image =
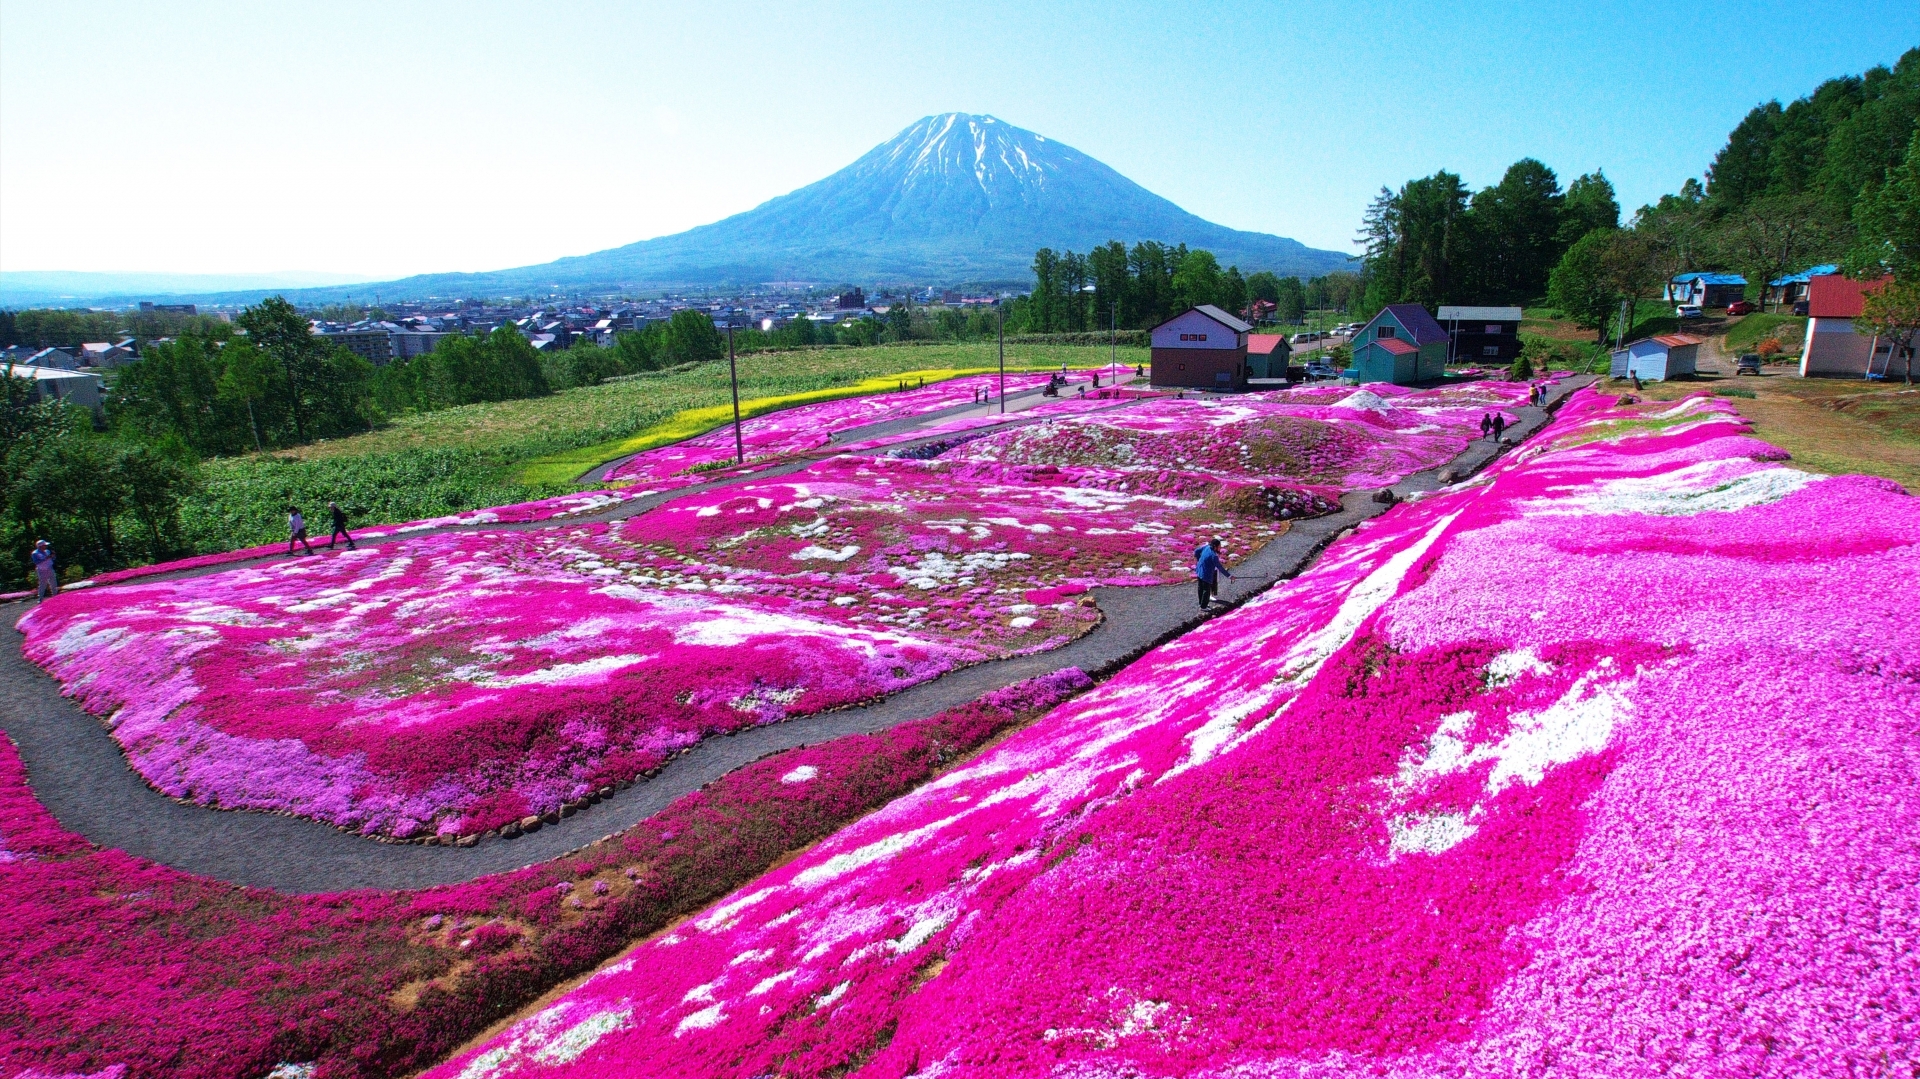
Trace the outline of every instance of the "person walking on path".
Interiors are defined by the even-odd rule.
[[[1217,576],[1223,574],[1232,580],[1233,576],[1224,566],[1219,557],[1221,542],[1217,537],[1196,548],[1196,576],[1199,605],[1203,610],[1210,607],[1217,587]]]
[[[1480,424],[1480,428],[1483,439],[1489,438],[1493,429],[1493,419],[1491,413],[1484,413]]]
[[[1503,414],[1495,412],[1492,416],[1492,426],[1493,440],[1497,442],[1501,440],[1504,430],[1507,425]]]
[[[37,600],[43,600],[52,595],[57,595],[59,591],[54,552],[47,540],[39,539],[30,555],[30,562],[35,572],[37,581]]]
[[[296,505],[289,504],[288,509],[289,544],[287,553],[290,557],[294,552],[295,543],[302,545],[308,554],[315,554],[308,540],[307,526],[303,515]]]
[[[349,551],[357,549],[354,541],[347,529],[347,514],[336,503],[330,500],[327,504],[331,519],[331,532],[328,543],[328,550],[333,549],[336,539],[344,536]]]

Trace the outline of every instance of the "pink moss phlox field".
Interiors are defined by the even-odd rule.
[[[1131,402],[1166,396],[1166,392],[1126,385],[1082,393],[1068,393],[1056,400],[1048,400],[1008,413],[990,411],[934,422],[907,432],[898,432],[843,444],[836,448],[849,452],[882,449],[904,441],[963,435],[996,427],[1025,424],[1036,419],[1076,415],[1125,407]]]
[[[826,447],[835,433],[877,423],[913,417],[969,404],[978,393],[999,393],[998,376],[976,375],[951,379],[915,389],[847,398],[788,408],[742,421],[742,442],[748,464],[758,466]],[[651,491],[696,484],[715,477],[715,468],[733,462],[736,455],[735,433],[730,423],[708,433],[675,444],[641,452],[607,472],[607,482],[633,484]],[[1050,375],[1023,373],[1006,376],[1008,395],[1024,393],[1044,385]]]
[[[375,835],[469,835],[550,811],[603,785],[643,773],[704,736],[877,698],[967,664],[1058,647],[1098,624],[1088,587],[1170,583],[1188,577],[1192,550],[1202,537],[1224,537],[1231,559],[1258,548],[1295,518],[1333,509],[1338,491],[1208,477],[1200,470],[1011,464],[956,456],[928,461],[841,455],[789,475],[691,494],[628,521],[512,532],[483,530],[363,544],[358,551],[64,596],[22,619],[29,654],[110,727],[136,769],[164,793],[218,807],[289,812]],[[1458,442],[1430,439],[1405,453],[1448,454]]]
[[[1497,410],[1513,421],[1512,409],[1526,400],[1527,384],[1482,382],[1421,392],[1387,384],[1337,390],[1315,387],[1250,394],[1225,400],[1162,398],[992,433],[955,449],[954,455],[968,459],[1135,469],[1173,469],[1250,482],[1288,482],[1331,490],[1386,486],[1453,457],[1479,434],[1481,416]]]
[[[529,502],[462,512],[398,524],[349,528],[357,542],[407,537],[411,534],[441,528],[507,523],[529,523],[561,519],[597,512],[640,497],[647,492],[636,489],[582,491]],[[163,574],[289,555],[287,543],[276,543],[191,557],[94,575],[85,582],[89,586],[121,583]],[[336,547],[316,540],[312,547],[323,557],[336,553]],[[343,543],[337,551],[346,551]],[[307,557],[301,550],[297,557]]]
[[[598,512],[649,494],[750,472],[779,460],[825,447],[834,432],[967,404],[975,392],[998,392],[998,378],[982,375],[957,378],[913,390],[867,395],[788,409],[742,422],[750,468],[738,472],[721,467],[734,459],[735,449],[731,424],[700,436],[636,455],[609,472],[607,480],[620,486],[572,493],[527,502],[456,513],[396,524],[352,529],[359,540],[391,538],[436,528],[555,520]],[[88,580],[91,585],[114,584],[160,574],[254,560],[288,553],[285,544],[275,543],[98,574]],[[1006,376],[1008,394],[1025,393],[1045,384],[1048,375],[1020,373]],[[1084,384],[1086,374],[1070,375],[1070,387]],[[859,445],[883,445],[902,436],[890,436]]]
[[[540,866],[437,889],[290,897],[206,880],[97,847],[62,829],[33,797],[12,742],[0,736],[0,906],[9,916],[0,922],[0,1074],[165,1077],[169,1079],[260,1079],[280,1063],[315,1064],[318,1077],[407,1075],[433,1062],[512,1008],[751,877],[775,859],[914,785],[1000,731],[1088,687],[1086,675],[1068,668],[988,694],[976,702],[873,735],[854,735],[774,755],[719,779],[609,842]]]
[[[396,836],[472,834],[551,810],[602,785],[641,774],[701,737],[882,696],[965,664],[1059,646],[1099,621],[1085,589],[1092,584],[1150,584],[1183,578],[1196,535],[1227,535],[1231,552],[1253,549],[1285,527],[1276,516],[1209,503],[1218,486],[1192,477],[837,457],[792,476],[693,495],[626,522],[515,532],[477,531],[366,545],[333,558],[276,562],[215,575],[68,594],[23,618],[28,652],[110,727],[136,769],[164,793],[219,807],[291,812],[363,832]],[[1071,585],[1040,604],[1034,593]]]
[[[222,807],[294,812],[350,829],[397,836],[470,833],[550,810],[607,783],[637,775],[705,735],[868,699],[983,657],[981,650],[909,635],[882,625],[858,626],[773,610],[752,599],[637,587],[601,575],[585,545],[607,525],[563,531],[458,533],[375,546],[333,559],[272,563],[204,577],[66,594],[23,617],[27,655],[55,675],[82,706],[105,719],[136,769],[164,793]]]
[[[1158,650],[975,760],[894,802],[630,955],[432,1075],[468,1079],[540,1075],[1448,1076],[1907,1075],[1920,1039],[1920,794],[1913,781],[1920,710],[1920,506],[1887,480],[1802,473],[1712,398],[1626,408],[1581,390],[1549,430],[1478,479],[1398,507],[1333,547],[1311,571]]]

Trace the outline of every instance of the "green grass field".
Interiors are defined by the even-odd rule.
[[[573,489],[573,478],[599,461],[700,433],[731,416],[727,364],[721,361],[678,371],[638,376],[540,398],[470,406],[398,418],[374,432],[271,454],[219,459],[207,463],[205,490],[182,510],[183,528],[196,551],[211,552],[284,539],[284,505],[292,498],[316,521],[327,499],[341,502],[359,525],[403,521],[542,497]],[[990,342],[782,352],[744,357],[739,362],[742,402],[749,413],[799,402],[887,389],[895,377],[913,371],[932,380],[959,372],[992,368],[998,363],[995,345]],[[1098,367],[1109,360],[1106,347],[1008,344],[1009,370]],[[1146,361],[1146,349],[1121,348],[1118,360],[1128,366]]]
[[[1762,340],[1773,338],[1780,340],[1785,353],[1798,353],[1805,335],[1806,317],[1789,314],[1771,313],[1756,313],[1741,318],[1729,326],[1725,339],[1726,350],[1735,354],[1754,351]]]

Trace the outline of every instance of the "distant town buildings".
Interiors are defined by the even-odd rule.
[[[29,380],[35,387],[30,399],[35,403],[51,401],[62,401],[90,409],[97,415],[103,412],[104,380],[100,374],[59,368],[7,362],[0,364],[0,375]]]
[[[172,313],[190,315],[197,315],[197,306],[191,303],[177,304],[162,304],[149,301],[140,301],[139,310],[143,313]]]
[[[104,342],[82,343],[78,357],[82,366],[102,368],[116,367],[137,357],[134,339],[130,337],[124,337],[116,342]]]

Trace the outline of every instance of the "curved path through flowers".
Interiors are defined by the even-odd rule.
[[[1092,592],[1104,618],[1098,628],[1063,648],[971,666],[862,707],[826,712],[702,741],[677,757],[655,777],[530,835],[463,848],[373,842],[311,820],[256,812],[224,812],[171,800],[134,772],[101,723],[60,694],[58,684],[12,647],[0,649],[0,725],[18,746],[34,792],[62,826],[99,844],[213,879],[296,894],[367,888],[414,888],[458,882],[543,862],[630,827],[683,796],[747,763],[779,750],[922,719],[1018,681],[1071,666],[1096,675],[1113,670],[1210,617],[1194,608],[1190,584],[1096,589]],[[1300,571],[1340,532],[1391,507],[1354,492],[1336,514],[1304,521],[1241,562],[1224,598],[1233,605]],[[1495,458],[1499,448],[1481,440],[1442,467],[1415,474],[1392,488],[1399,496],[1438,488],[1442,473],[1472,474]],[[651,495],[574,521],[621,518],[720,483]],[[1546,409],[1515,408],[1521,420],[1509,437],[1522,441],[1548,422]],[[1554,383],[1548,408],[1590,379],[1576,377]],[[756,480],[793,471],[813,462],[805,459],[752,474]],[[552,527],[552,522],[521,525],[453,526],[433,531]],[[230,570],[232,563],[164,575],[177,577]]]

